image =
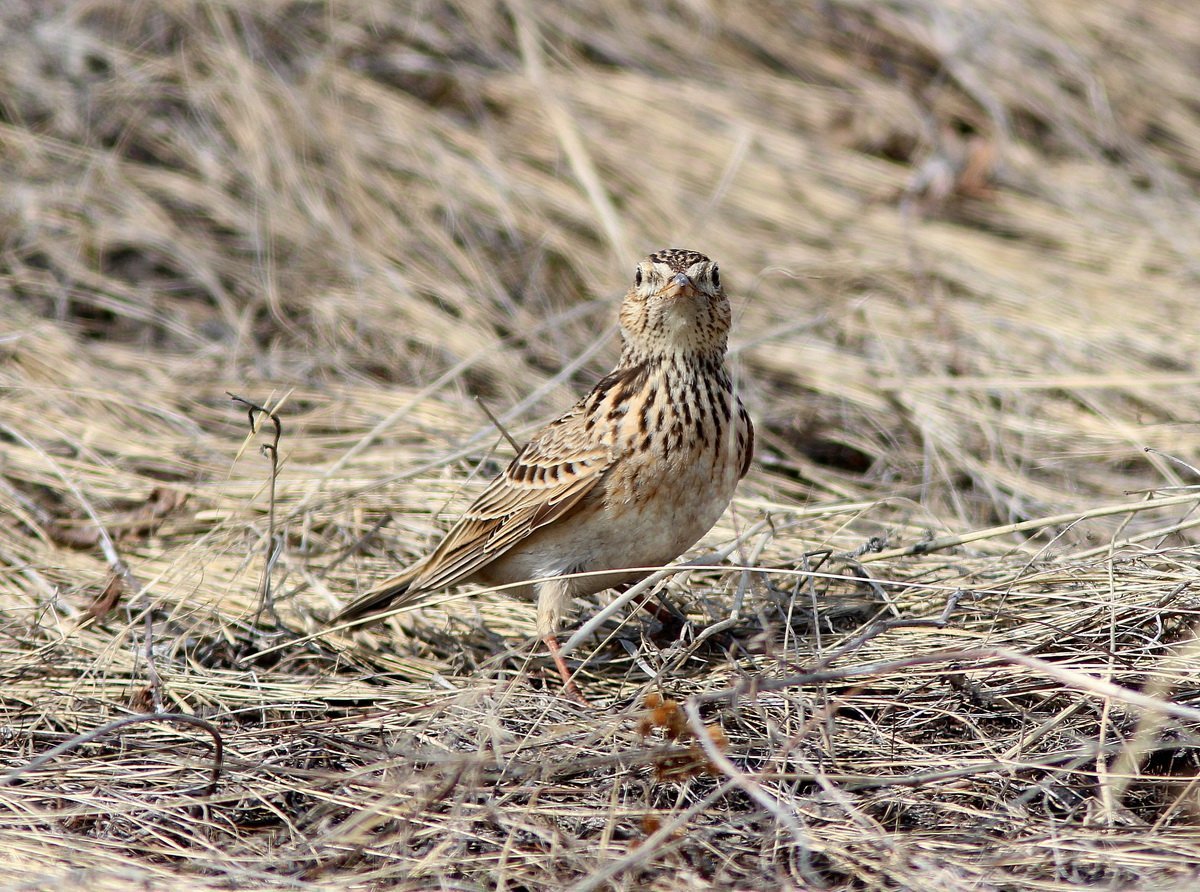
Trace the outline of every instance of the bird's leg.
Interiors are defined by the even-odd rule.
[[[537,586],[537,631],[545,644],[564,682],[566,694],[578,702],[586,705],[587,702],[580,691],[562,655],[555,633],[562,615],[570,599],[569,584],[564,578],[553,578],[540,582]]]
[[[588,705],[588,701],[583,696],[573,677],[571,672],[562,655],[559,644],[555,635],[552,633],[547,635],[543,639],[558,670],[563,679],[566,694],[572,699],[584,705]]]

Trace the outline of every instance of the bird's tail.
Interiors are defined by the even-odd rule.
[[[365,593],[341,610],[331,621],[336,624],[366,618],[415,601],[427,592],[423,589],[413,590],[413,583],[423,568],[420,563],[393,577],[388,579]]]

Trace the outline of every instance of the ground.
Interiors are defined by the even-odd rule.
[[[324,887],[427,889],[1166,889],[1197,883],[1200,743],[1196,493],[1200,139],[1200,23],[1186,2],[860,2],[471,3],[26,1],[0,10],[0,885],[198,889]],[[572,650],[589,707],[564,699],[525,604],[464,588],[366,629],[329,629],[335,610],[427,548],[513,450],[484,408],[517,440],[568,405],[616,360],[615,310],[641,255],[674,245],[716,258],[736,313],[730,366],[758,427],[757,461],[723,520],[657,591],[689,617],[683,631],[621,609]],[[573,629],[612,597],[576,604]]]

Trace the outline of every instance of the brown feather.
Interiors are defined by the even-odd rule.
[[[390,578],[358,598],[337,615],[336,622],[358,619],[421,600],[424,596],[463,581],[540,528],[565,517],[596,484],[613,460],[610,449],[586,445],[578,434],[580,426],[568,424],[581,414],[587,397],[564,416],[541,431],[471,505],[430,554],[400,574]]]
[[[502,474],[493,480],[428,556],[360,597],[339,614],[338,620],[361,618],[422,600],[431,593],[465,582],[511,587],[514,595],[537,598],[537,633],[551,645],[557,627],[572,598],[644,577],[646,568],[669,562],[700,538],[726,509],[738,479],[747,472],[753,451],[753,427],[724,366],[731,312],[715,263],[698,253],[672,248],[652,255],[640,264],[620,310],[623,349],[619,365],[570,410],[537,433]]]

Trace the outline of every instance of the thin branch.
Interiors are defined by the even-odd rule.
[[[884,675],[895,672],[902,672],[921,666],[947,663],[976,664],[968,667],[957,667],[960,672],[965,668],[976,670],[994,668],[1008,664],[1021,666],[1060,682],[1067,687],[1103,698],[1107,698],[1148,711],[1200,723],[1200,709],[1185,706],[1153,697],[1098,678],[1082,671],[1067,669],[1045,660],[1000,647],[982,647],[958,650],[945,650],[894,660],[885,660],[837,669],[819,669],[778,678],[752,677],[722,690],[697,695],[698,702],[715,702],[802,686]]]
[[[213,738],[214,755],[209,784],[203,795],[210,796],[216,791],[223,764],[223,740],[219,730],[212,723],[198,717],[181,713],[158,712],[158,713],[125,716],[91,731],[75,736],[43,753],[26,764],[10,771],[0,778],[0,788],[14,783],[23,775],[42,767],[58,756],[94,741],[112,732],[134,724],[165,721],[188,725],[202,729]]]
[[[479,395],[475,395],[474,400],[479,407],[504,438],[505,438],[515,452],[521,453],[522,447],[512,436]]]
[[[142,587],[128,566],[120,556],[113,540],[90,501],[68,476],[57,461],[48,453],[21,433],[8,425],[0,425],[11,436],[39,455],[50,467],[56,475],[70,491],[96,527],[98,534],[98,544],[111,570],[120,576],[130,592],[135,595],[142,595]]]
[[[153,610],[147,608],[145,612],[144,629],[144,657],[146,661],[152,703],[156,713],[164,713],[163,684],[161,676],[158,672],[153,651],[153,635],[154,631],[153,620]]]
[[[1084,511],[1031,519],[1027,521],[984,529],[961,534],[939,537],[907,546],[881,551],[863,556],[860,561],[864,563],[929,553],[981,540],[994,538],[1014,533],[1040,530],[1046,527],[1076,523],[1083,520],[1200,502],[1200,492],[1193,492],[1186,495],[1167,497],[1100,507]]]
[[[570,652],[597,629],[610,617],[641,594],[647,591],[669,576],[695,568],[699,565],[714,564],[723,560],[740,546],[742,542],[761,531],[766,525],[766,521],[761,521],[744,532],[728,545],[718,550],[680,564],[660,569],[631,587],[586,621],[561,647],[561,651],[564,655]]]
[[[819,671],[826,668],[838,659],[860,648],[875,637],[896,629],[923,627],[943,628],[947,625],[950,615],[956,608],[964,592],[955,590],[948,598],[940,615],[932,618],[895,618],[877,621],[862,632],[828,653],[808,671]]]
[[[689,727],[710,764],[775,818],[778,823],[789,831],[803,855],[803,864],[808,867],[807,855],[811,850],[811,841],[808,834],[794,815],[782,802],[735,765],[716,743],[701,719],[698,702],[690,698],[684,705]],[[806,879],[815,883],[818,879],[808,870]]]
[[[249,425],[253,434],[259,433],[255,413],[263,414],[270,418],[274,427],[274,435],[271,442],[261,446],[262,453],[268,456],[271,464],[269,483],[268,541],[267,555],[261,580],[259,605],[252,623],[257,626],[264,610],[269,610],[275,617],[271,579],[273,567],[282,549],[282,541],[276,543],[275,524],[276,486],[278,474],[278,448],[282,433],[282,425],[279,416],[273,411],[227,391],[227,395],[234,401],[246,407]]]
[[[609,862],[579,882],[567,887],[568,892],[590,892],[603,886],[616,876],[642,864],[661,854],[661,847],[677,837],[678,832],[694,817],[705,811],[736,787],[732,780],[726,780],[710,793],[664,823],[629,853],[617,860]]]
[[[124,584],[134,597],[144,595],[141,584],[130,568],[118,553],[114,541],[90,501],[66,474],[56,460],[39,446],[8,425],[2,425],[8,434],[21,442],[42,457],[72,494],[87,514],[96,528],[98,536],[97,542],[111,570]],[[162,690],[163,684],[161,676],[157,671],[153,650],[153,609],[148,603],[145,608],[145,642],[144,653],[152,699],[156,709],[161,709],[163,702]]]

